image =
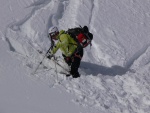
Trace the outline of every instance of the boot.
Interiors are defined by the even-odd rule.
[[[72,75],[73,78],[77,78],[81,76],[80,75],[79,72],[76,72],[73,74]]]

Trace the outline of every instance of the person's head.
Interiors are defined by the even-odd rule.
[[[59,31],[57,27],[55,26],[53,26],[49,28],[48,33],[48,34],[51,39],[58,40],[57,37],[59,33]]]

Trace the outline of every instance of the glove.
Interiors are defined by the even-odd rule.
[[[66,57],[64,58],[66,63],[70,66],[72,62],[71,57]]]
[[[55,56],[52,54],[50,53],[52,52],[48,52],[46,56],[47,56],[48,59],[50,59]]]
[[[67,62],[71,60],[71,58],[70,57],[66,57],[65,60],[66,62],[67,60]]]

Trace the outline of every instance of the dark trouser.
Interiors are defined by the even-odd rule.
[[[80,65],[81,60],[83,56],[83,48],[79,51],[77,51],[74,53],[72,59],[73,57],[71,67],[71,74],[75,77],[79,77],[80,76],[78,72],[78,69]]]
[[[78,69],[80,65],[81,60],[83,56],[83,48],[79,50],[76,50],[74,54],[71,56],[71,60],[69,62],[67,61],[65,62],[69,63],[67,64],[71,66],[71,70],[70,73],[71,73],[74,78],[75,76],[75,78],[80,76],[78,72]],[[64,58],[65,58],[65,57],[63,54]]]

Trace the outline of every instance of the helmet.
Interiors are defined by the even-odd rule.
[[[53,26],[49,28],[48,32],[49,34],[57,32],[59,32],[57,27],[55,26]]]
[[[53,26],[49,28],[48,33],[51,38],[53,38],[55,36],[57,36],[55,35],[59,33],[59,32],[57,27],[55,26]]]

